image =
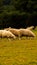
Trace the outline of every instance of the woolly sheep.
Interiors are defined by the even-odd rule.
[[[19,36],[19,29],[10,28],[7,28],[3,30],[8,30],[9,31],[16,36],[20,37]]]
[[[11,32],[15,35],[19,37],[20,40],[22,35],[27,36],[31,37],[29,36],[34,37],[35,37],[35,35],[31,30],[27,29],[20,28],[20,29],[8,28],[4,29],[7,30]]]
[[[31,30],[27,29],[20,29],[20,36],[24,35],[27,36],[31,37],[35,37],[35,35]]]
[[[0,37],[8,37],[6,38],[11,37],[15,39],[16,38],[14,34],[13,34],[9,31],[4,30],[0,30]]]

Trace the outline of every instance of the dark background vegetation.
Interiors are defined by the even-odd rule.
[[[27,26],[31,26],[32,25],[37,26],[37,0],[0,0],[0,29],[3,28],[7,27],[20,28],[26,28]]]

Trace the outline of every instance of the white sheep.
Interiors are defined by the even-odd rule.
[[[19,37],[20,40],[22,35],[27,36],[31,37],[29,36],[34,37],[35,37],[35,35],[31,30],[27,29],[20,28],[20,29],[8,28],[4,29],[7,30],[11,32],[15,35]]]
[[[35,35],[31,30],[27,29],[20,29],[20,36],[25,35],[23,36],[35,37],[37,37]]]
[[[9,31],[4,30],[0,30],[0,37],[5,37],[9,38],[10,37],[15,39],[17,37]]]
[[[20,35],[19,30],[20,29],[16,29],[9,27],[10,28],[6,28],[3,30],[8,30],[9,31],[16,36],[20,37],[19,36],[19,33]]]

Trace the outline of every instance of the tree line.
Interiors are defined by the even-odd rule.
[[[21,28],[26,28],[27,26],[31,26],[32,25],[37,26],[37,1],[35,0],[0,0],[0,28],[9,27],[10,26],[11,27],[18,28],[23,27]]]

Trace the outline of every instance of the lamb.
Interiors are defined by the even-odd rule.
[[[0,30],[0,37],[5,37],[9,38],[10,37],[15,39],[17,37],[9,31],[4,30]]]

